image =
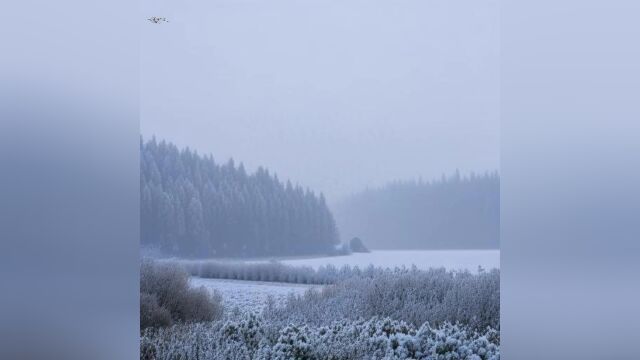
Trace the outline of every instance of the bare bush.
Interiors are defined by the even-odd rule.
[[[149,327],[159,327],[170,326],[172,323],[171,314],[166,308],[159,305],[156,296],[145,292],[140,292],[140,328],[143,329]]]
[[[175,322],[196,322],[209,321],[221,318],[223,310],[221,296],[215,292],[212,296],[205,288],[192,288],[189,284],[189,274],[177,265],[166,263],[162,264],[149,261],[143,261],[140,273],[141,329],[150,326],[154,327],[167,326]]]

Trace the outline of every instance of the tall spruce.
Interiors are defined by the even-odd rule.
[[[188,148],[180,150],[173,144],[153,138],[146,142],[140,139],[141,174],[140,178],[141,242],[142,247],[155,249],[166,255],[195,257],[238,256],[270,256],[320,254],[332,252],[339,239],[334,219],[323,196],[288,182],[282,183],[276,175],[261,167],[253,174],[248,174],[242,164],[236,165],[232,158],[224,164],[217,164],[211,155],[202,156]]]

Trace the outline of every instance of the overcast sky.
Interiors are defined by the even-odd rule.
[[[494,170],[499,168],[499,9],[497,0],[193,0],[186,1],[146,0],[143,16],[165,16],[170,23],[142,22],[141,79],[141,133],[146,137],[152,135],[213,155],[220,162],[232,157],[250,170],[262,165],[293,181],[325,193],[330,201],[336,201],[347,194],[394,180],[438,177],[443,173]]]

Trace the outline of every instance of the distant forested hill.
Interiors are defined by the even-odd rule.
[[[324,197],[288,182],[284,183],[261,167],[254,174],[248,174],[241,163],[238,167],[230,160],[224,164],[217,164],[211,156],[202,156],[188,149],[179,150],[175,145],[164,141],[158,142],[154,138],[146,143],[141,138],[141,163],[140,187],[141,195],[141,246],[158,250],[167,255],[197,257],[220,256],[249,256],[323,254],[330,252],[339,240],[333,216],[326,205]]]
[[[360,237],[369,248],[377,249],[476,249],[499,248],[500,184],[499,174],[495,172],[477,176],[462,177],[457,173],[450,177],[431,182],[397,182],[378,189],[368,190],[350,197],[337,205],[334,210],[340,232],[345,238]]]

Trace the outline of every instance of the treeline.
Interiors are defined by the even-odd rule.
[[[500,178],[497,171],[480,175],[461,176],[457,171],[454,175],[434,181],[414,181],[396,182],[377,189],[370,189],[352,196],[337,205],[334,212],[341,234],[346,238],[361,237],[370,249],[486,249],[499,248],[500,190]]]
[[[407,267],[384,268],[371,264],[362,268],[356,266],[344,265],[339,267],[329,264],[320,266],[316,269],[308,266],[296,266],[284,264],[276,261],[264,262],[247,262],[200,260],[202,261],[188,260],[175,261],[171,260],[164,263],[178,265],[192,276],[210,279],[219,279],[290,283],[324,285],[333,284],[354,278],[373,278],[385,276],[398,276],[410,273],[418,273],[423,272],[414,265]],[[479,272],[484,271],[483,267],[478,267]]]
[[[335,283],[340,280],[348,278],[356,275],[356,269],[346,266],[340,269],[330,265],[320,267],[316,270],[310,267],[304,266],[295,266],[287,265],[277,262],[258,262],[254,263],[240,262],[214,261],[182,261],[175,263],[185,269],[190,275],[202,278],[273,282],[295,283],[302,284],[313,284],[322,285]],[[357,270],[357,274],[362,274],[361,270]]]
[[[332,252],[339,239],[335,222],[322,194],[317,195],[308,189],[281,182],[276,175],[261,167],[254,174],[248,174],[242,164],[236,166],[232,159],[224,164],[217,164],[211,155],[202,156],[188,148],[180,150],[173,144],[163,141],[157,142],[155,138],[145,142],[141,139],[140,147],[141,169],[140,178],[141,200],[141,246],[146,249],[155,249],[163,254],[188,257],[297,255],[308,254],[324,254]]]

